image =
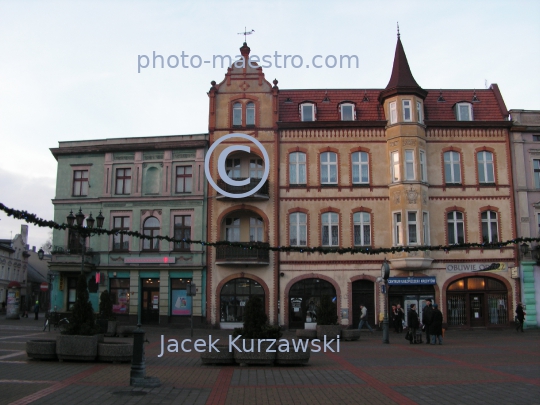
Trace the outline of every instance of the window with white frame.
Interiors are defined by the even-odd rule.
[[[322,237],[322,246],[339,246],[339,226],[338,228],[339,215],[336,213],[328,212],[321,215],[322,231],[321,233]]]
[[[533,159],[533,168],[534,182],[534,186],[536,189],[540,189],[540,159]]]
[[[300,105],[301,122],[302,121],[315,121],[315,117],[316,109],[315,105],[311,103],[305,103]]]
[[[240,179],[241,177],[241,162],[239,158],[234,159],[233,158],[229,159],[226,159],[226,171],[228,176],[232,179]]]
[[[333,152],[323,152],[320,156],[321,183],[322,184],[337,184],[337,154]]]
[[[341,120],[344,121],[351,121],[355,120],[355,108],[354,104],[350,103],[344,103],[340,105],[341,109]]]
[[[455,109],[456,115],[456,119],[459,121],[473,121],[472,106],[470,103],[457,103]]]
[[[405,180],[415,180],[415,173],[414,150],[405,150]]]
[[[415,211],[408,211],[407,214],[407,225],[408,243],[409,245],[413,245],[418,244],[418,233],[417,212]]]
[[[392,152],[391,155],[391,160],[392,182],[399,182],[401,178],[400,173],[400,169],[399,152]]]
[[[241,126],[242,124],[242,104],[240,103],[235,103],[233,106],[233,126]]]
[[[453,151],[449,151],[444,153],[444,168],[445,184],[461,184],[461,174],[460,157],[460,153]]]
[[[477,156],[478,170],[478,175],[479,183],[495,183],[494,175],[493,153],[485,151],[481,151],[483,152],[478,152]]]
[[[351,154],[352,166],[352,172],[353,184],[369,184],[369,157],[367,152],[355,152]]]
[[[394,124],[397,123],[397,113],[396,102],[393,102],[389,103],[389,108],[390,124]]]
[[[249,126],[254,126],[255,124],[255,103],[251,102],[249,102],[246,106],[246,125]]]
[[[425,151],[421,150],[419,151],[420,161],[420,167],[421,181],[423,182],[427,182],[427,172],[426,155]]]
[[[402,100],[403,114],[403,121],[408,122],[412,121],[411,102],[411,100]]]
[[[289,244],[292,246],[307,246],[307,214],[300,212],[296,212],[289,215]]]
[[[263,163],[262,159],[250,159],[250,167],[249,172],[250,174],[250,178],[257,179],[261,179],[263,175],[264,170]]]
[[[401,245],[403,244],[402,233],[402,214],[400,213],[394,213],[393,218],[393,226],[394,230],[393,235],[393,241],[395,246]]]
[[[423,217],[422,219],[423,231],[423,242],[422,240],[423,245],[429,245],[430,243],[430,237],[429,218],[429,214],[428,212],[424,212],[422,213]]]
[[[289,184],[306,184],[306,154],[302,152],[294,152],[289,154]]]
[[[485,243],[495,243],[499,241],[498,232],[497,212],[491,211],[485,211],[481,213],[482,231],[482,241]]]
[[[419,123],[423,123],[423,112],[422,103],[418,101],[416,102],[417,112],[417,122]]]
[[[264,224],[262,218],[258,217],[257,218],[251,217],[250,220],[250,242],[263,242],[263,234]]]
[[[225,221],[225,240],[231,242],[239,242],[240,240],[240,219],[238,218],[226,218]]]
[[[463,213],[458,211],[452,211],[447,213],[448,240],[448,244],[460,244],[465,243],[464,220]]]
[[[354,240],[354,246],[371,246],[371,214],[367,212],[357,212],[353,214]]]

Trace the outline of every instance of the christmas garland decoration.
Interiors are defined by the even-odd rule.
[[[341,254],[364,254],[371,255],[421,251],[444,251],[476,249],[500,249],[507,246],[530,242],[540,242],[540,238],[518,238],[505,241],[490,243],[464,243],[448,245],[427,246],[395,246],[388,248],[354,247],[341,248],[294,246],[271,246],[267,243],[259,242],[231,242],[227,241],[209,242],[187,239],[177,239],[166,236],[148,236],[135,231],[108,230],[101,228],[88,228],[83,226],[62,224],[42,219],[31,213],[10,208],[0,202],[0,209],[8,215],[39,227],[47,227],[52,229],[63,230],[71,229],[87,236],[94,235],[124,235],[144,239],[157,239],[177,243],[198,244],[204,246],[227,246],[253,250],[264,250],[278,252],[320,253],[325,254],[333,253]]]

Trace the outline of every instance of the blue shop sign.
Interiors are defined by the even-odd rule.
[[[389,285],[436,285],[436,277],[391,277],[387,280]]]

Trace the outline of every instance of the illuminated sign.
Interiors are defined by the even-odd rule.
[[[176,258],[174,257],[138,257],[134,258],[128,257],[130,258],[124,258],[124,263],[127,264],[174,264],[176,260]]]

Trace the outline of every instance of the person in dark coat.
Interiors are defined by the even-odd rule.
[[[34,308],[35,320],[38,320],[39,308],[39,301],[36,301],[35,306],[34,304]]]
[[[523,327],[525,315],[522,304],[523,303],[519,302],[516,309],[515,313],[516,313],[517,322],[516,331],[519,331],[521,328],[521,332],[523,332]]]
[[[426,344],[430,344],[431,341],[430,334],[429,326],[431,322],[432,310],[432,300],[428,298],[428,299],[425,300],[426,304],[422,312],[422,322],[425,326],[426,340]]]
[[[394,329],[394,333],[398,333],[398,327],[397,320],[398,316],[397,314],[396,305],[392,305],[391,314],[390,313],[391,318],[390,320],[390,324]]]
[[[416,311],[416,305],[412,303],[408,312],[408,324],[410,335],[410,344],[417,343],[416,338],[416,333],[419,327],[419,320],[418,315]]]
[[[431,345],[435,345],[438,338],[439,345],[442,345],[442,329],[443,317],[442,313],[438,308],[438,304],[433,304],[433,308],[431,314],[429,330],[431,337]]]
[[[401,333],[403,332],[403,323],[405,316],[404,310],[402,309],[400,304],[397,304],[396,308],[397,316],[397,320],[396,320],[398,332]]]

